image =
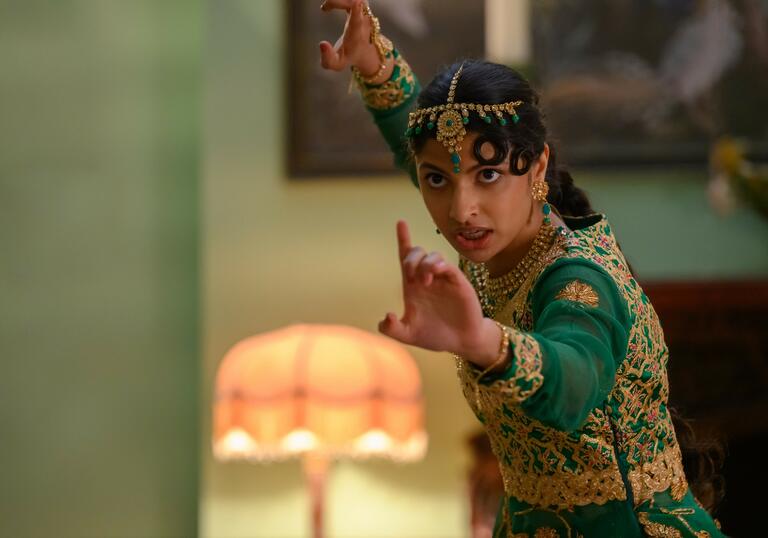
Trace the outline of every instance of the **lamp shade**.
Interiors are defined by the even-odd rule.
[[[292,326],[248,338],[235,345],[224,357],[217,372],[214,409],[213,446],[215,456],[220,459],[277,460],[304,454],[316,454],[325,457],[359,457],[382,456],[404,461],[420,459],[425,454],[427,437],[423,427],[423,401],[420,376],[414,360],[400,344],[382,336],[346,326],[304,324]]]

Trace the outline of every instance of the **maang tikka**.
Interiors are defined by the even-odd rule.
[[[426,128],[430,130],[437,128],[436,139],[444,145],[450,153],[454,173],[460,173],[460,160],[461,143],[466,135],[465,125],[469,123],[469,114],[472,110],[489,125],[492,121],[492,116],[496,116],[500,125],[505,126],[508,122],[504,114],[509,114],[515,125],[520,119],[515,108],[523,104],[520,100],[497,104],[454,103],[456,87],[463,70],[463,63],[455,73],[450,84],[446,104],[425,108],[420,108],[410,113],[408,127],[404,136],[410,137],[421,133],[426,119]]]

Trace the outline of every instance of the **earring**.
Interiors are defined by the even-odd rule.
[[[531,189],[531,193],[534,200],[544,202],[542,209],[544,215],[544,219],[543,221],[544,225],[551,225],[551,219],[549,215],[551,214],[551,206],[547,201],[547,197],[549,190],[549,186],[547,182],[543,180],[535,180],[532,184]]]

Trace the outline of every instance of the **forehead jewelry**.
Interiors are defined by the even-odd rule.
[[[520,119],[515,108],[521,105],[522,101],[513,101],[497,104],[454,103],[457,82],[463,70],[463,63],[455,73],[450,84],[446,103],[426,108],[420,108],[410,113],[408,127],[405,133],[406,138],[418,135],[423,131],[425,120],[427,129],[432,130],[437,128],[436,139],[446,147],[450,154],[454,173],[460,173],[460,158],[461,144],[466,134],[465,125],[469,124],[470,111],[476,112],[479,117],[487,124],[492,123],[492,116],[496,117],[500,125],[504,126],[508,124],[505,114],[510,116],[514,124],[518,123]]]

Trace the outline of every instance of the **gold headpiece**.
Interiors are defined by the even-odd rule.
[[[502,126],[507,125],[507,120],[504,115],[505,113],[511,116],[513,123],[518,123],[519,118],[515,108],[521,105],[522,101],[514,101],[498,104],[454,103],[456,86],[463,69],[463,63],[452,77],[446,103],[441,105],[418,109],[410,113],[408,127],[405,134],[408,137],[420,134],[423,129],[424,120],[428,120],[426,127],[431,130],[437,127],[437,141],[441,142],[450,151],[455,174],[460,172],[460,159],[461,143],[466,135],[465,125],[469,122],[469,111],[475,111],[486,123],[490,124],[494,114]]]

